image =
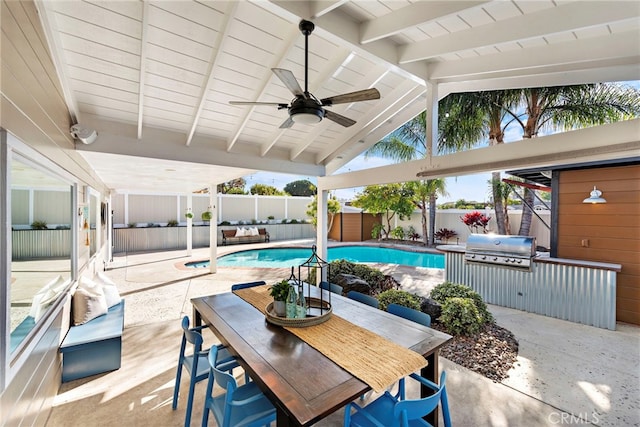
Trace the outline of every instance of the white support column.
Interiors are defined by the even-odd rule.
[[[113,194],[109,193],[106,200],[107,206],[107,222],[106,226],[107,236],[106,242],[107,246],[107,263],[112,262],[113,258],[113,218],[112,211],[113,213],[112,206],[112,195]]]
[[[212,184],[209,189],[209,204],[212,214],[212,218],[210,222],[210,258],[209,269],[212,274],[217,272],[217,217],[217,203],[218,199],[217,194],[217,185]]]
[[[216,185],[216,190],[217,198],[216,196],[217,201],[218,223],[222,222],[222,195],[217,193],[217,187]]]
[[[193,218],[187,218],[187,225],[186,229],[187,235],[187,256],[192,256],[192,226]],[[193,215],[192,204],[192,193],[187,193],[187,212],[191,212]]]
[[[434,150],[437,145],[438,121],[438,84],[427,81],[426,130],[426,135],[427,156],[429,164],[431,164]]]
[[[258,194],[254,195],[254,218],[258,221],[259,205],[258,201],[259,195],[256,195]]]
[[[290,219],[288,213],[289,199],[291,198],[288,196],[286,196],[284,200],[284,218],[286,219]]]
[[[316,243],[318,256],[324,260],[327,260],[327,237],[328,229],[327,231],[328,223],[328,191],[318,186],[317,217],[317,232]],[[316,277],[318,285],[320,280],[327,280],[327,277]]]
[[[124,223],[125,227],[128,227],[129,223],[129,194],[128,192],[123,195],[124,213]]]

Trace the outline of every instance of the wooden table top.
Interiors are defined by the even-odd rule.
[[[239,358],[242,366],[276,406],[278,410],[278,425],[292,425],[309,426],[339,409],[369,390],[367,385],[344,370],[306,343],[284,329],[267,323],[263,314],[232,292],[192,299],[195,316],[201,318],[224,344],[230,347],[230,352]],[[340,296],[332,294],[332,302],[334,314],[427,357],[432,356],[452,337],[446,334]],[[286,414],[288,420],[281,419]]]

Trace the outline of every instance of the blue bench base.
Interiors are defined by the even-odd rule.
[[[124,319],[124,301],[110,308],[108,313],[81,325],[71,327],[60,348],[63,357],[62,370],[62,383],[110,371],[119,369],[121,365],[121,341]]]

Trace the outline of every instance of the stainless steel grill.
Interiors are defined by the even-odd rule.
[[[536,253],[536,237],[496,235],[479,234],[472,234],[467,239],[465,255],[465,262],[480,263],[531,270],[532,260]]]

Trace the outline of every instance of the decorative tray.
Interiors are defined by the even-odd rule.
[[[332,307],[328,301],[321,301],[319,298],[311,297],[307,299],[308,313],[306,318],[287,318],[276,315],[272,302],[267,305],[265,312],[266,319],[269,323],[286,327],[296,327],[300,328],[317,325],[326,321],[332,316]]]

